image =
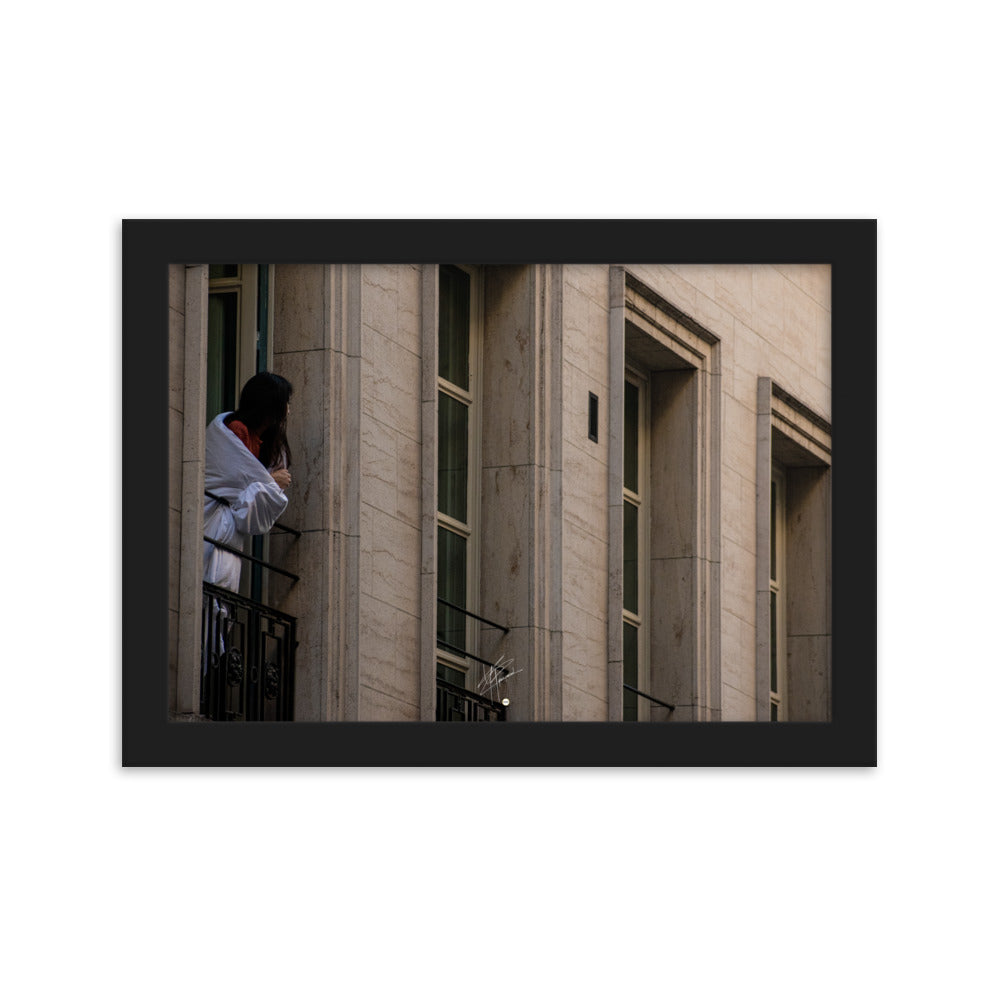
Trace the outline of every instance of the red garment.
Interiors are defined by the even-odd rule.
[[[238,420],[232,420],[227,426],[241,441],[255,457],[259,459],[262,442],[261,437],[248,429],[244,423]]]

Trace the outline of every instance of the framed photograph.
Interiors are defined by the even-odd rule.
[[[872,766],[876,765],[876,225],[872,220],[124,220],[123,230],[123,765],[510,766]]]

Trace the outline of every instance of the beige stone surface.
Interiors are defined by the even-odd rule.
[[[728,611],[723,610],[721,614],[721,663],[723,683],[742,692],[745,696],[755,702],[756,695],[755,664],[755,630],[753,624],[745,621]]]
[[[183,424],[184,416],[182,411],[170,409],[168,416],[168,432],[169,448],[168,471],[168,508],[172,511],[179,511],[181,507],[182,475],[182,463],[180,459],[180,445],[183,435]]]
[[[361,384],[362,412],[364,416],[380,420],[416,442],[420,440],[420,357],[404,348],[366,323],[362,326],[361,341]]]
[[[371,593],[380,597],[386,603],[413,616],[419,616],[420,537],[416,529],[374,508],[372,514],[372,562]]]
[[[375,691],[392,700],[388,704],[383,700],[375,702],[384,708],[403,705],[413,718],[419,715],[420,686],[418,648],[420,622],[417,616],[408,614],[382,601],[366,596],[360,601],[360,640],[363,653],[360,666],[360,682],[363,709],[368,695]],[[378,718],[378,716],[365,716],[363,711],[362,718]],[[389,720],[397,716],[387,715]]]
[[[181,513],[179,509],[168,509],[168,536],[172,542],[170,555],[168,559],[168,606],[172,612],[177,612],[180,607],[179,589],[180,571],[179,541],[181,533]],[[176,637],[176,631],[171,631],[169,635]]]
[[[276,351],[273,369],[292,383],[293,389],[288,427],[289,444],[292,451],[292,483],[287,491],[289,505],[283,520],[300,530],[328,530],[331,526],[331,456],[327,441],[328,425],[322,416],[329,406],[331,358],[328,352],[321,350],[306,350],[293,352]]]
[[[397,700],[384,692],[362,685],[359,690],[359,721],[366,722],[379,722],[383,721],[404,722],[415,722],[420,721],[419,710],[408,702]]]
[[[606,393],[608,376],[607,349],[606,345],[609,316],[608,305],[596,301],[580,290],[569,286],[563,299],[563,360],[585,374]],[[607,277],[605,272],[604,278],[605,296],[607,300]]]
[[[755,621],[755,600],[756,560],[755,551],[745,549],[735,542],[723,537],[722,546],[722,609],[736,615],[745,622],[751,623]]]
[[[829,668],[830,658],[830,640],[828,636],[789,636],[787,643],[787,657],[789,717],[794,721],[809,722],[813,721],[820,722],[830,720],[832,713],[832,688]]]
[[[832,298],[831,266],[822,264],[776,264],[775,270],[816,302],[820,307],[829,312],[831,308]]]
[[[398,312],[399,295],[398,284],[399,268],[393,265],[369,265],[362,266],[362,309],[363,323],[395,343],[400,344]]]
[[[174,328],[177,349],[183,355],[184,411],[179,450],[171,447],[171,463],[179,462],[181,471],[181,515],[179,527],[177,571],[178,575],[177,668],[176,702],[170,706],[182,712],[195,712],[199,706],[201,645],[201,585],[203,570],[203,512],[207,329],[208,270],[204,265],[184,267],[184,302],[183,329]]]
[[[602,265],[580,264],[564,264],[563,269],[563,279],[566,287],[564,305],[572,299],[572,292],[577,292],[589,298],[594,305],[606,310],[609,303],[609,285],[608,268]],[[571,329],[567,324],[566,330]]]
[[[562,647],[564,683],[570,683],[597,701],[605,703],[607,698],[606,655],[607,642],[605,620],[573,609],[569,616],[575,626],[563,633]]]
[[[571,722],[608,722],[608,711],[606,699],[595,696],[567,681],[563,686],[563,714],[562,721]]]
[[[600,445],[585,439],[581,447],[567,440],[563,440],[562,507],[566,528],[598,537],[598,544],[606,544],[607,496],[607,469],[604,452]]]
[[[725,309],[739,322],[748,326],[752,320],[752,267],[747,265],[720,265],[715,267],[715,299],[719,306]]]
[[[170,264],[167,269],[168,287],[168,307],[171,311],[183,317],[185,298],[185,268],[183,264]]]
[[[481,588],[483,597],[482,614],[507,626],[526,626],[532,624],[529,590],[527,584],[531,569],[529,564],[530,556],[532,499],[530,469],[524,465],[483,470],[483,511],[481,537]]]
[[[400,478],[397,466],[397,433],[375,418],[368,418],[363,423],[361,431],[361,447],[360,462],[363,473],[363,497],[366,504],[394,518],[397,513],[397,489]]]
[[[722,467],[731,469],[744,478],[754,480],[756,471],[756,414],[753,409],[727,396],[722,402],[723,429],[722,440]]]
[[[328,346],[328,321],[331,297],[329,268],[319,264],[277,264],[274,270],[274,310],[276,318],[276,332],[275,353],[288,354],[303,351],[325,350]]]
[[[756,705],[755,700],[740,690],[735,688],[724,682],[722,690],[722,720],[728,722],[749,722],[756,721]]]
[[[755,530],[755,510],[756,486],[754,481],[741,475],[728,466],[723,465],[721,470],[722,482],[721,516],[723,537],[740,544],[749,538],[753,538]]]
[[[563,560],[563,592],[564,602],[590,615],[605,615],[607,605],[608,563],[607,549],[599,537],[579,531],[564,531]]]

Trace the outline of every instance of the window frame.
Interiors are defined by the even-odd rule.
[[[757,378],[757,490],[756,631],[763,640],[756,645],[756,719],[761,722],[772,721],[771,650],[771,597],[773,580],[779,584],[776,654],[779,677],[780,710],[778,722],[829,721],[831,717],[831,584],[832,546],[829,517],[831,497],[832,427],[828,420],[779,386],[770,376]],[[783,475],[782,510],[772,531],[770,488],[776,469]],[[770,569],[772,540],[783,578],[775,581]],[[804,506],[803,484],[807,475],[815,482],[808,508]],[[814,647],[812,660],[802,652],[803,641]]]
[[[609,390],[608,539],[609,562],[608,623],[613,625],[622,619],[623,471],[621,460],[624,380],[619,376],[627,363],[639,362],[649,373],[650,522],[649,545],[649,695],[657,700],[648,702],[651,721],[715,721],[721,718],[721,506],[720,501],[722,409],[720,339],[643,281],[644,268],[610,267],[611,292],[608,325]],[[609,721],[620,721],[623,716],[623,633],[617,626],[607,630],[607,697]],[[667,515],[675,506],[681,519]]]
[[[775,604],[774,624],[769,633],[769,652],[775,664],[772,684],[769,670],[769,687],[770,721],[788,721],[787,674],[787,607],[786,536],[787,532],[786,513],[786,476],[779,463],[772,461],[769,572],[769,591]]]
[[[241,388],[257,371],[258,332],[257,328],[258,314],[258,264],[237,264],[237,275],[208,278],[208,297],[218,294],[235,293],[237,297],[237,328],[234,373],[235,377],[234,396],[236,406]],[[217,413],[208,415],[208,421],[213,420]],[[268,309],[268,323],[270,323],[272,310]],[[266,364],[270,364],[270,355],[266,360]],[[272,283],[268,282],[269,289]]]
[[[235,352],[233,396],[233,410],[237,408],[241,389],[252,376],[263,370],[271,370],[273,363],[273,310],[274,265],[241,263],[235,265],[236,274],[211,278],[211,265],[208,266],[208,302],[213,295],[235,293],[237,297],[237,330]],[[240,593],[262,603],[268,603],[270,588],[269,574],[264,573],[259,566],[251,564],[248,571],[241,573]],[[266,561],[270,559],[270,538],[266,535],[252,538],[249,543],[249,554]],[[259,329],[262,267],[264,279],[265,310],[265,329]],[[208,358],[206,358],[206,393],[205,406],[208,407]],[[207,415],[207,423],[215,418],[221,410]],[[206,316],[206,322],[210,322],[210,304]],[[262,344],[265,353],[261,359]]]
[[[465,609],[473,614],[479,614],[479,591],[481,548],[480,541],[482,460],[482,340],[484,315],[483,272],[481,267],[450,263],[436,267],[439,295],[441,266],[453,266],[469,275],[469,387],[466,389],[441,376],[439,361],[435,381],[436,388],[435,409],[439,411],[441,394],[457,400],[468,407],[467,480],[467,519],[464,523],[440,510],[439,470],[435,468],[435,546],[442,528],[462,537],[466,544],[466,578]],[[438,665],[464,673],[468,685],[469,672],[475,660],[438,646],[436,619],[435,614],[435,658]],[[473,656],[479,655],[479,629],[474,627],[475,620],[466,614],[463,649]],[[439,594],[441,568],[438,564],[434,595]],[[440,359],[440,318],[436,354]],[[440,456],[441,443],[438,439],[437,450]]]
[[[630,625],[636,629],[638,636],[637,676],[636,687],[641,691],[650,692],[650,637],[649,616],[650,594],[650,512],[651,508],[650,431],[651,412],[650,405],[651,384],[648,372],[634,359],[626,357],[624,368],[624,382],[634,385],[638,389],[637,440],[637,491],[630,490],[622,477],[622,496],[623,518],[625,503],[637,507],[637,611],[631,612],[622,601],[622,626]],[[650,721],[650,702],[637,694],[637,721]],[[623,595],[624,591],[624,548],[623,544]],[[623,402],[626,395],[623,385]],[[623,688],[623,704],[626,699]]]

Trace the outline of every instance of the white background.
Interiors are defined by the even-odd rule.
[[[5,13],[2,76],[4,406],[7,422],[4,668],[2,970],[10,997],[333,996],[620,996],[643,988],[677,996],[987,996],[997,929],[996,797],[997,615],[994,444],[997,243],[995,34],[981,4],[617,3],[227,3],[18,5]],[[120,219],[127,217],[351,217],[873,217],[879,219],[879,348],[861,359],[879,369],[879,768],[863,770],[124,770],[120,768]]]

